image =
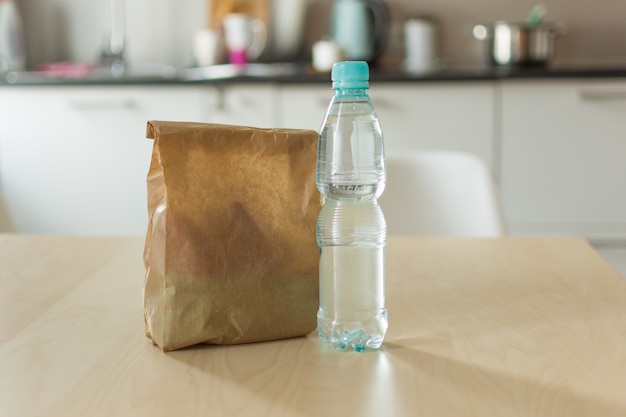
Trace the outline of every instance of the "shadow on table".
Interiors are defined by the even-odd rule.
[[[265,416],[354,415],[364,416],[399,415],[389,413],[395,400],[393,376],[387,353],[383,350],[360,353],[352,352],[338,352],[321,346],[315,333],[308,336],[281,341],[229,346],[200,346],[168,353],[167,358],[189,368],[188,373],[199,386],[208,387],[202,394],[211,411],[217,415],[240,416]]]
[[[490,364],[490,352],[469,352],[462,359],[448,343],[426,338],[397,339],[386,342],[381,350],[362,353],[333,351],[323,348],[315,335],[290,340],[233,346],[201,346],[169,353],[163,357],[186,367],[193,387],[203,387],[202,391],[195,394],[201,396],[207,410],[230,416],[303,416],[307,415],[412,416],[501,416],[574,416],[585,415],[624,416],[626,403],[608,394],[604,397],[587,392],[577,392],[572,384],[540,357],[523,359],[538,367],[535,371],[519,372],[516,355],[525,355],[511,347],[511,351],[492,354],[511,362],[511,367],[496,364],[500,358]]]
[[[572,384],[540,357],[524,357],[524,352],[517,352],[514,346],[510,346],[510,352],[494,352],[457,348],[448,344],[415,338],[395,340],[385,343],[385,353],[389,358],[394,379],[403,382],[394,389],[396,397],[408,399],[414,402],[421,415],[432,416],[442,415],[485,416],[578,416],[585,415],[620,416],[626,415],[626,403],[618,397],[601,398],[586,392],[576,392]],[[538,367],[521,373],[519,367],[527,362]],[[503,357],[510,362],[510,367],[498,363]],[[466,355],[461,359],[457,350],[463,351]],[[411,348],[406,345],[420,347]],[[490,363],[491,356],[495,360]]]

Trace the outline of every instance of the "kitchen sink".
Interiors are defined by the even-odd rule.
[[[215,65],[204,67],[189,68],[181,70],[179,74],[180,78],[187,81],[214,80],[241,77],[261,78],[286,76],[296,74],[302,71],[301,67],[297,64],[293,63],[252,63],[254,64],[239,65],[229,64]]]
[[[47,84],[56,82],[63,83],[115,83],[120,82],[147,81],[145,82],[172,80],[177,78],[177,69],[173,66],[158,64],[141,64],[127,65],[124,69],[101,66],[92,67],[87,65],[56,64],[43,70],[9,71],[4,77],[4,81],[9,84]]]
[[[302,71],[301,67],[294,63],[270,63],[264,64],[231,65],[233,64],[214,65],[205,67],[179,68],[170,65],[158,64],[128,64],[123,69],[103,66],[79,66],[55,67],[42,71],[12,71],[5,74],[4,79],[0,78],[0,83],[4,82],[8,84],[52,84],[56,83],[69,84],[145,83],[166,82],[225,80],[241,77],[252,78],[270,78],[297,74]]]

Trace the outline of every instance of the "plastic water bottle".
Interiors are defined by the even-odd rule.
[[[316,184],[325,200],[317,222],[317,239],[320,250],[320,306],[318,312],[318,332],[322,342],[339,350],[352,349],[362,352],[368,348],[377,349],[382,345],[387,328],[387,312],[385,308],[385,258],[384,249],[387,239],[387,226],[378,201],[385,187],[384,149],[382,133],[378,118],[367,92],[369,85],[369,69],[367,63],[360,61],[336,62],[332,69],[332,78],[335,94],[331,101],[319,135]]]

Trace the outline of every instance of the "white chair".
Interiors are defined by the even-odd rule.
[[[407,235],[411,234],[486,237],[503,236],[505,232],[502,212],[492,175],[482,160],[472,154],[456,151],[408,151],[399,153],[386,154],[387,185],[380,201],[387,222],[390,235]]]

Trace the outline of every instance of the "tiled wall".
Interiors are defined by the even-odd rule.
[[[502,20],[523,21],[535,2],[531,0],[386,0],[393,19],[390,45],[384,61],[392,65],[402,59],[402,23],[405,16],[427,14],[438,19],[440,27],[440,49],[443,60],[452,65],[484,62],[486,44],[472,38],[471,31],[474,24]],[[17,0],[25,19],[29,62],[33,64],[62,60],[87,61],[95,59],[108,27],[108,0]],[[566,23],[570,33],[557,40],[555,63],[626,63],[626,0],[545,0],[548,20]],[[204,25],[206,20],[207,0],[126,0],[128,40],[128,57],[135,61],[149,61],[170,62],[180,65],[192,64],[191,41],[193,32]],[[309,51],[311,43],[326,34],[331,0],[311,0],[307,29],[305,53]]]

